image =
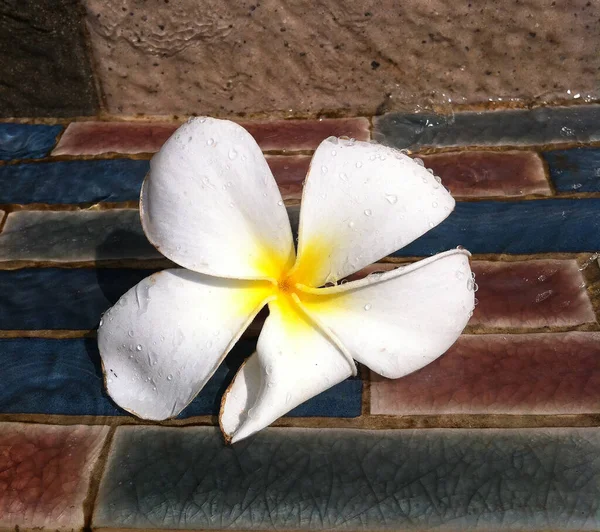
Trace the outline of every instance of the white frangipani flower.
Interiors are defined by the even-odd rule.
[[[261,308],[268,304],[269,312],[254,354],[242,365],[222,400],[220,423],[226,440],[235,442],[262,429],[293,408],[356,373],[355,360],[386,377],[397,378],[421,368],[443,354],[457,339],[473,311],[474,296],[467,250],[455,249],[386,273],[372,275],[358,281],[317,288],[334,283],[406,245],[445,219],[454,208],[454,200],[427,170],[397,150],[370,143],[332,138],[324,140],[315,152],[303,192],[297,254],[287,213],[274,179],[258,145],[247,131],[230,121],[198,117],[179,128],[154,157],[141,194],[141,217],[146,236],[165,256],[186,269],[169,269],[152,275],[127,292],[104,316],[97,336],[109,395],[124,409],[144,419],[161,420],[178,415],[199,392]]]

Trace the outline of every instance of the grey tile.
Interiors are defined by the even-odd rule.
[[[458,112],[451,116],[428,114],[414,114],[392,113],[375,118],[374,138],[378,142],[399,148],[416,148],[428,146],[464,146],[519,145],[576,142],[590,142],[600,140],[600,105],[569,107],[544,107],[531,110],[512,110],[473,112]]]
[[[8,117],[13,116],[75,116],[96,114],[98,107],[98,102],[85,45],[80,6],[78,0],[57,0],[41,2],[18,0],[3,0],[0,4],[0,102],[0,116]]]
[[[163,257],[147,240],[142,231],[138,209],[116,209],[101,211],[19,211],[11,213],[0,236],[0,261],[24,260],[55,261],[61,262],[98,260],[96,259],[157,258]]]
[[[600,429],[442,430],[369,431],[350,430],[268,429],[233,447],[224,445],[217,429],[207,427],[167,428],[147,427],[119,427],[114,440],[93,517],[94,527],[153,529],[319,530],[337,528],[345,530],[423,530],[433,528],[448,530],[564,530],[597,529],[600,524]]]

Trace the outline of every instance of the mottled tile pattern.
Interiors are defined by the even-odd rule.
[[[20,159],[31,158],[40,158],[45,156],[51,151],[55,144],[57,136],[63,130],[62,126],[32,125],[28,124],[8,123],[0,123],[0,160]]]
[[[89,121],[70,123],[52,155],[96,155],[110,153],[132,154],[156,152],[180,124],[174,123],[146,122],[99,122]],[[315,149],[321,141],[330,136],[346,136],[360,140],[367,140],[369,136],[369,121],[365,118],[345,119],[295,120],[271,120],[240,122],[254,137],[263,150],[286,150],[291,151]]]
[[[0,203],[7,204],[11,203],[22,204],[35,203],[58,204],[138,201],[142,182],[149,169],[149,162],[141,160],[116,159],[114,160],[72,161],[0,166]]]
[[[600,106],[576,106],[574,107],[542,107],[531,110],[509,110],[478,112],[458,112],[451,115],[414,114],[392,113],[374,119],[375,123],[374,137],[378,142],[399,148],[435,146],[481,146],[542,144],[572,142],[588,142],[600,140]]]
[[[267,161],[272,172],[279,187],[280,192],[284,200],[301,199],[302,195],[303,183],[307,175],[312,157],[308,156],[299,155],[297,156],[267,156]]]
[[[600,431],[596,429],[486,430],[427,430],[381,431],[269,429],[240,444],[226,447],[216,429],[199,427],[182,429],[147,427],[118,428],[93,519],[93,526],[151,529],[322,530],[326,529],[361,530],[464,530],[468,529],[503,530],[568,530],[598,527],[600,501]]]
[[[88,56],[78,3],[74,0],[54,0],[50,2],[24,2],[13,0],[7,0],[0,3],[0,64],[2,68],[2,82],[0,86],[0,117],[30,117],[45,116],[54,117],[92,115],[98,111],[98,102]]]
[[[75,425],[61,426],[8,423],[2,423],[0,431],[0,528],[12,530],[29,530],[33,529],[56,530],[80,530],[84,524],[83,504],[87,496],[90,475],[108,432],[108,427]]]
[[[534,152],[520,151],[493,152],[489,151],[469,151],[423,156],[421,157],[426,167],[432,169],[442,180],[443,185],[456,197],[517,196],[532,194],[541,195],[550,195],[551,191],[545,173],[541,157]]]
[[[393,254],[399,256],[421,256],[434,254],[461,245],[473,253],[503,253],[518,254],[560,252],[585,252],[600,249],[600,199],[543,199],[545,200],[495,202],[489,201],[467,202],[458,202],[454,211],[444,222],[414,242]]]
[[[557,191],[562,192],[596,192],[600,191],[600,148],[594,148],[587,147],[574,149],[549,151],[543,153],[544,158],[548,164],[552,181]]]
[[[371,413],[376,414],[402,415],[445,414],[567,414],[600,413],[600,332],[572,332],[568,333],[504,335],[463,335],[448,352],[431,364],[410,375],[398,380],[391,380],[372,374],[371,393]]]
[[[596,318],[586,289],[584,279],[575,260],[531,260],[515,262],[476,262],[472,263],[479,289],[476,295],[479,301],[472,318],[469,324],[496,327],[530,328],[539,327],[563,327],[596,322]]]
[[[88,210],[61,212],[43,211],[20,211],[10,214],[0,235],[0,262],[12,260],[39,260],[63,262],[129,258],[161,258],[162,256],[147,240],[142,231],[138,209],[117,209],[104,211]]]
[[[265,0],[252,4],[187,0],[154,3],[151,9],[135,0],[86,0],[88,26],[101,84],[111,113],[215,114],[233,116],[242,113],[284,113],[309,115],[329,110],[368,115],[408,103],[483,102],[497,98],[548,101],[576,96],[573,91],[597,91],[597,56],[600,40],[595,29],[599,12],[594,2],[583,0],[551,4],[541,0],[498,5],[484,4],[383,0],[379,2],[330,0],[301,1],[283,4],[276,0]]]
[[[0,363],[2,367],[3,384],[0,388],[0,413],[21,413],[104,416],[130,416],[112,402],[105,391],[96,339],[72,339],[18,338],[14,339],[0,339]],[[233,378],[242,361],[256,350],[256,340],[241,339],[234,347],[228,356],[192,403],[180,414],[180,418],[204,415],[216,415],[219,411],[222,394]],[[287,415],[292,416],[356,417],[360,415],[362,399],[362,382],[360,378],[352,378],[343,382],[301,405]]]

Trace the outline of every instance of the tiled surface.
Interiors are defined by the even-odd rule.
[[[90,66],[90,58],[86,50],[85,37],[76,3],[72,0],[56,0],[52,2],[23,2],[8,0],[0,3],[0,63],[2,67],[2,82],[0,86],[0,116],[7,117],[21,116],[34,117],[80,116],[97,113],[98,100]]]
[[[11,203],[20,204],[35,203],[58,204],[138,201],[142,182],[149,169],[149,162],[142,160],[116,159],[114,160],[53,162],[45,163],[8,165],[0,167],[0,203]]]
[[[600,435],[598,429],[373,431],[270,429],[234,447],[223,447],[220,435],[212,428],[173,429],[132,427],[117,429],[92,524],[98,527],[217,529],[258,530],[317,530],[337,528],[345,530],[424,530],[432,528],[446,530],[556,530],[595,529],[599,526],[600,484]]]
[[[400,148],[434,146],[488,146],[503,145],[516,146],[555,143],[600,141],[600,106],[579,106],[577,107],[543,107],[532,110],[514,110],[487,112],[458,112],[452,115],[412,114],[393,113],[375,118],[374,139],[381,143]]]
[[[297,199],[301,199],[302,195],[302,184],[306,178],[312,157],[300,155],[294,156],[275,156],[267,156],[267,161],[276,180],[279,186],[280,191],[284,200]]]
[[[62,126],[52,126],[9,123],[0,123],[0,160],[35,158],[40,158],[46,156],[52,149],[56,142],[56,138],[62,130]]]
[[[116,406],[105,393],[98,349],[95,338],[62,339],[30,338],[0,339],[0,362],[3,368],[3,385],[0,389],[0,414],[10,413],[27,414],[27,413],[102,416],[121,416],[129,414]],[[217,415],[220,405],[221,395],[229,384],[242,361],[256,350],[256,340],[241,340],[233,349],[227,358],[193,402],[180,414],[181,418],[203,415]],[[297,416],[354,417],[360,415],[362,399],[362,383],[360,379],[352,378],[341,383],[293,410],[287,415]]]
[[[101,211],[89,210],[60,212],[44,211],[21,211],[10,214],[0,235],[0,262],[12,260],[43,260],[60,262],[79,261],[88,261],[117,258],[158,258],[162,257],[156,249],[149,244],[142,230],[137,208]]]
[[[98,122],[90,121],[70,124],[52,155],[96,155],[110,153],[132,154],[156,152],[178,127],[179,123],[131,122]],[[269,120],[242,122],[243,126],[252,134],[262,149],[266,151],[279,150],[314,150],[322,140],[330,136],[346,136],[360,140],[367,140],[369,136],[369,121],[365,118],[354,118],[350,119],[288,120]]]
[[[400,380],[389,380],[376,375],[372,375],[371,392],[371,413],[376,414],[399,415],[447,414],[576,414],[600,411],[600,333],[572,332],[568,333],[505,335],[463,335],[447,353],[428,366]]]
[[[542,160],[535,152],[519,151],[491,152],[481,151],[467,151],[434,155],[422,156],[425,166],[432,169],[442,180],[443,185],[456,197],[517,196],[532,194],[541,195],[550,195],[551,191],[545,173]]]
[[[292,113],[313,115],[325,110],[372,114],[404,104],[481,102],[497,99],[550,102],[597,90],[597,53],[600,43],[595,27],[599,13],[595,3],[584,0],[550,3],[540,0],[496,6],[463,2],[379,1],[306,0],[283,4],[275,0],[247,4],[211,1],[199,4],[194,0],[158,2],[150,9],[134,0],[86,0],[87,22],[98,73],[110,112],[129,115],[137,113],[199,113],[235,116],[239,113]]]
[[[551,179],[557,191],[564,192],[600,192],[600,148],[576,148],[578,149],[560,150],[544,152],[544,157],[549,167]]]
[[[439,225],[411,244],[394,254],[398,256],[416,256],[429,255],[461,245],[473,253],[499,253],[522,254],[556,252],[585,252],[600,249],[600,219],[597,215],[600,209],[600,199],[545,199],[543,200],[492,202],[490,201],[468,202],[458,202],[452,215]]]
[[[0,527],[6,530],[56,530],[80,530],[84,524],[84,502],[87,496],[90,475],[108,432],[108,427],[96,426],[61,426],[3,423],[0,433]]]

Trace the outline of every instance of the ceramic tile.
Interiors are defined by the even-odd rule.
[[[93,526],[144,529],[329,530],[333,529],[352,530],[566,530],[598,528],[600,516],[600,433],[599,429],[439,430],[372,431],[324,429],[268,429],[235,446],[225,446],[215,428],[199,427],[180,429],[150,427],[118,427],[93,518]]]
[[[18,338],[14,339],[0,339],[0,359],[3,369],[3,385],[0,389],[0,413],[23,413],[110,416],[131,415],[116,406],[105,393],[96,339],[74,339]],[[236,345],[194,401],[180,414],[180,418],[202,415],[214,415],[218,413],[222,394],[231,381],[241,362],[256,350],[256,340],[241,339]],[[362,399],[362,381],[357,377],[343,382],[301,405],[287,415],[294,416],[355,417],[360,415]]]
[[[40,158],[45,156],[51,151],[55,144],[57,135],[61,132],[63,126],[32,125],[28,124],[6,123],[0,123],[0,160],[35,158]]]
[[[71,426],[59,426],[13,423],[2,423],[0,430],[0,528],[14,530],[81,530],[84,524],[84,501],[87,495],[91,473],[108,432],[108,427],[75,425]]]
[[[542,153],[550,169],[550,176],[557,191],[562,192],[596,192],[600,191],[600,148],[578,148],[574,149],[549,151]]]
[[[23,116],[27,117],[46,116],[53,117],[89,115],[97,113],[98,103],[83,31],[80,12],[72,0],[56,0],[51,3],[6,1],[0,7],[0,62],[3,66],[2,73],[3,82],[0,88],[0,116],[6,117]]]
[[[543,195],[551,195],[551,190],[545,176],[545,172],[541,158],[535,152],[521,151],[507,151],[503,152],[483,151],[468,151],[421,156],[427,168],[431,168],[442,180],[443,185],[456,197],[517,196],[532,194]]]
[[[600,413],[600,334],[596,332],[572,332],[570,333],[500,335],[463,335],[449,351],[431,364],[402,379],[391,380],[372,374],[371,393],[371,413],[376,414],[401,415],[445,414],[567,414]]]
[[[404,248],[393,254],[397,256],[421,256],[434,254],[461,245],[473,253],[498,253],[521,254],[555,252],[585,252],[600,249],[600,219],[597,215],[600,208],[600,199],[548,199],[544,200],[495,202],[491,201],[465,202],[458,202],[454,211],[444,222]]]
[[[52,155],[96,155],[108,153],[134,154],[139,153],[152,153],[157,151],[178,127],[178,123],[142,122],[99,122],[71,122]],[[267,120],[240,122],[254,137],[263,150],[314,150],[321,141],[330,136],[346,136],[366,141],[369,137],[369,121],[363,117],[344,119],[299,120]]]
[[[128,258],[161,258],[160,253],[148,242],[143,233],[137,209],[117,209],[104,211],[88,210],[60,212],[44,211],[18,211],[9,215],[0,237],[0,261],[19,260],[41,260],[62,262]]]
[[[533,0],[508,5],[382,0],[376,4],[367,0],[348,2],[341,0],[298,1],[284,4],[276,0],[265,0],[251,4],[210,1],[200,4],[194,0],[158,2],[150,9],[136,0],[86,0],[87,20],[93,53],[109,112],[131,115],[138,113],[197,114],[235,116],[241,113],[273,113],[305,116],[330,111],[368,116],[404,105],[484,102],[490,99],[548,102],[574,98],[579,90],[581,98],[598,90],[596,71],[600,38],[595,30],[598,16],[595,3],[582,0],[551,4],[543,0]]]
[[[149,162],[141,160],[116,159],[114,160],[72,161],[0,166],[0,203],[7,204],[11,203],[22,204],[34,203],[59,204],[137,201],[139,197],[142,182],[149,169]]]
[[[284,200],[297,199],[301,199],[302,193],[303,183],[307,175],[312,156],[306,156],[300,155],[298,156],[267,156],[267,161],[278,185],[282,196]]]
[[[399,148],[435,146],[489,146],[502,145],[519,146],[531,144],[542,144],[572,142],[590,142],[600,140],[600,105],[568,107],[542,107],[531,110],[510,110],[475,112],[458,112],[450,116],[423,114],[411,114],[393,113],[375,118],[374,139],[381,143]]]

